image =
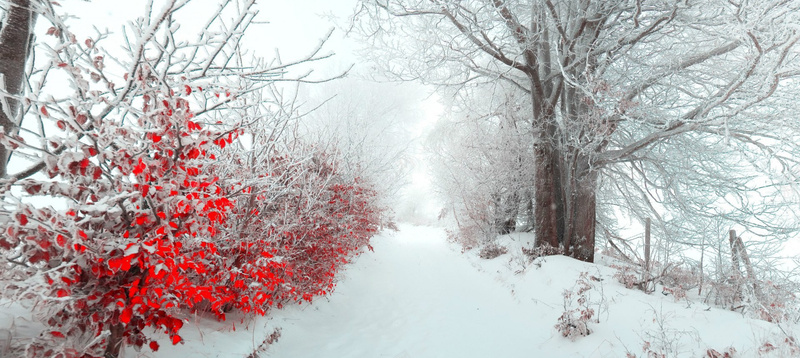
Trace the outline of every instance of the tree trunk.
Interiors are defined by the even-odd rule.
[[[503,205],[501,228],[501,234],[509,234],[515,232],[517,224],[517,218],[519,214],[520,198],[517,190],[511,190],[511,193],[506,196],[506,200],[502,203]]]
[[[593,262],[594,258],[595,245],[596,211],[596,188],[597,174],[594,172],[588,172],[582,174],[575,182],[575,186],[573,189],[571,208],[572,208],[570,227],[570,234],[568,238],[571,243],[571,256],[577,259],[588,262]]]
[[[117,323],[110,327],[111,334],[108,338],[108,344],[105,350],[104,354],[104,358],[118,358],[122,347],[123,339],[124,327],[122,323]]]
[[[22,84],[25,77],[25,64],[30,51],[30,40],[37,14],[31,11],[31,0],[11,0],[8,1],[6,14],[0,34],[0,75],[5,85],[4,91],[14,96],[22,94]],[[19,110],[19,101],[10,97],[5,97],[0,94],[0,124],[5,135],[16,132],[17,123],[15,119]],[[7,176],[7,166],[10,154],[10,150],[0,144],[0,179]],[[8,108],[4,107],[3,103],[7,103]]]
[[[532,190],[528,189],[525,189],[523,197],[524,202],[523,202],[525,213],[524,211],[525,219],[525,225],[522,231],[525,232],[529,232],[533,230],[534,226],[533,221],[534,221],[533,206],[533,197]]]
[[[556,151],[548,138],[536,138],[534,158],[535,173],[534,178],[534,229],[537,247],[547,246],[558,249],[563,242],[564,224],[564,206],[560,173],[560,162]]]

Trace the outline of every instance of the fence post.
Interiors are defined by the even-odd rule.
[[[729,240],[731,248],[731,255],[733,270],[734,271],[733,275],[734,293],[732,305],[732,309],[734,308],[733,304],[735,304],[737,300],[741,301],[741,275],[739,259],[739,248],[736,244],[736,231],[732,229],[729,232]]]
[[[645,245],[644,249],[645,263],[645,270],[649,273],[651,266],[651,219],[646,217],[645,226]]]

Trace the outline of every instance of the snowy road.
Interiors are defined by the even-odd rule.
[[[374,242],[375,252],[363,256],[347,271],[339,286],[327,303],[324,298],[306,309],[314,312],[304,312],[302,321],[276,319],[273,323],[283,327],[283,336],[270,350],[270,356],[281,357],[498,357],[519,356],[526,348],[517,344],[529,339],[537,324],[521,308],[508,290],[501,289],[500,284],[490,276],[473,269],[465,258],[447,247],[444,230],[424,227],[402,226],[400,232],[380,237]]]
[[[472,255],[463,255],[446,243],[444,229],[402,225],[399,232],[379,235],[374,242],[375,252],[365,254],[347,269],[336,291],[327,299],[320,299],[310,306],[276,312],[271,324],[283,327],[282,338],[268,350],[268,358],[362,358],[385,357],[395,358],[588,357],[623,357],[628,351],[643,357],[642,345],[649,341],[653,350],[669,357],[702,357],[709,347],[720,352],[734,346],[742,356],[750,356],[769,336],[780,337],[778,330],[765,322],[746,319],[730,311],[711,309],[701,303],[688,304],[663,295],[647,295],[639,291],[625,289],[613,280],[614,269],[580,262],[561,256],[547,258],[542,264],[529,267],[525,274],[515,275],[508,266],[509,254],[493,260],[481,260]],[[574,287],[576,278],[583,271],[604,279],[594,284],[588,299],[602,321],[591,326],[593,334],[571,341],[562,337],[553,327],[564,310],[561,292]]]

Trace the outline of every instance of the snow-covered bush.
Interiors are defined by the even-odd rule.
[[[236,182],[227,179],[226,186],[232,189],[229,195],[238,197],[226,230],[231,234],[217,243],[221,261],[216,264],[213,274],[228,283],[228,287],[240,298],[233,306],[246,312],[265,313],[268,308],[274,305],[280,306],[290,301],[310,301],[314,296],[326,294],[333,289],[335,272],[364,246],[369,247],[369,240],[378,230],[382,210],[375,204],[377,199],[375,192],[357,178],[351,178],[338,172],[336,157],[306,148],[287,155],[274,155],[255,164],[236,177]]]
[[[49,178],[10,180],[0,191],[13,218],[0,241],[0,247],[6,255],[13,255],[12,283],[6,286],[5,294],[24,300],[33,300],[40,308],[50,329],[28,348],[29,356],[50,356],[56,353],[91,356],[118,351],[121,342],[139,347],[148,343],[154,351],[159,345],[143,335],[143,328],[151,327],[169,334],[173,345],[182,341],[178,333],[184,322],[175,315],[179,307],[191,307],[202,298],[216,303],[232,300],[230,293],[213,281],[204,279],[210,263],[208,256],[214,249],[213,239],[227,219],[233,203],[225,196],[216,176],[207,170],[208,161],[215,159],[215,149],[233,141],[240,132],[235,128],[205,126],[196,122],[185,98],[192,92],[188,87],[178,94],[150,90],[142,95],[142,116],[132,123],[110,118],[90,120],[86,113],[72,106],[57,123],[67,139],[52,146],[61,149],[60,155],[46,155],[44,171]],[[28,195],[64,199],[70,204],[67,210],[37,207],[16,198],[12,188],[22,188]],[[145,68],[134,74],[143,88],[147,88],[149,79]]]
[[[258,347],[257,346],[254,350],[247,358],[258,358],[262,357],[262,354],[265,354],[268,348],[273,344],[277,342],[281,335],[281,328],[275,328],[272,333],[267,336]]]
[[[593,308],[589,307],[589,296],[588,292],[593,288],[589,280],[588,272],[582,272],[577,280],[573,290],[565,290],[562,294],[564,302],[563,306],[564,311],[558,319],[558,323],[554,327],[565,337],[574,340],[581,336],[588,336],[591,332],[588,324],[595,322],[595,312]]]
[[[259,314],[288,301],[308,301],[333,289],[335,272],[365,245],[378,228],[380,213],[373,190],[355,176],[337,171],[342,159],[311,148],[299,152],[277,146],[295,114],[274,97],[274,78],[289,81],[292,67],[320,59],[317,51],[295,62],[269,67],[257,59],[249,68],[240,56],[239,41],[253,18],[252,2],[228,1],[212,13],[208,27],[197,40],[185,40],[175,22],[185,4],[172,2],[152,10],[125,29],[128,42],[120,55],[103,49],[108,32],[81,40],[66,24],[66,18],[53,13],[54,1],[44,14],[53,25],[47,33],[47,44],[33,49],[47,60],[30,74],[32,86],[18,110],[23,121],[16,130],[0,135],[0,146],[10,151],[14,172],[0,178],[0,254],[5,260],[0,268],[0,295],[30,305],[47,329],[26,348],[28,357],[117,357],[124,344],[158,350],[160,343],[144,333],[150,329],[167,334],[171,344],[180,344],[185,312],[208,311],[221,320],[230,309]],[[246,148],[239,136],[253,136],[254,124],[266,122],[267,118],[278,118],[273,135]],[[247,159],[258,159],[271,164],[263,166]],[[263,153],[260,157],[248,157],[245,153]]]
[[[549,247],[551,246],[543,246],[529,247],[523,246],[521,249],[522,254],[527,257],[528,261],[532,262],[540,257],[555,255],[559,255],[564,254],[563,250],[559,248]]]
[[[481,249],[479,253],[479,257],[486,259],[493,259],[504,254],[508,252],[507,248],[496,243],[491,243],[486,245]]]
[[[117,349],[121,343],[158,350],[159,344],[143,334],[145,326],[168,333],[173,344],[181,342],[180,308],[208,310],[222,320],[230,308],[264,315],[270,307],[290,301],[310,301],[314,296],[327,294],[333,288],[335,272],[377,232],[380,210],[373,205],[375,194],[357,180],[336,174],[336,159],[318,152],[300,160],[287,155],[270,157],[272,172],[223,180],[213,174],[218,166],[231,163],[218,161],[239,133],[240,129],[210,129],[195,122],[187,101],[180,97],[156,97],[155,93],[143,105],[152,107],[146,128],[105,121],[94,123],[95,131],[83,131],[85,142],[76,141],[61,156],[48,159],[47,172],[52,179],[27,179],[9,184],[0,193],[11,199],[10,187],[21,187],[29,194],[68,199],[73,204],[64,212],[47,208],[38,208],[19,202],[0,246],[15,257],[14,283],[6,288],[20,299],[33,299],[44,308],[45,323],[51,328],[29,347],[29,356],[49,356],[59,352],[81,356],[97,356]],[[103,133],[114,133],[113,144]]]

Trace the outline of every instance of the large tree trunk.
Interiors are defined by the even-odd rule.
[[[25,77],[25,64],[30,51],[30,40],[37,14],[31,10],[31,0],[10,0],[7,5],[6,17],[3,22],[2,30],[0,30],[0,75],[5,85],[4,91],[13,96],[22,94],[22,84]],[[16,132],[17,126],[16,119],[19,109],[19,103],[15,98],[5,97],[5,101],[0,100],[0,124],[5,135]],[[0,144],[0,178],[7,177],[7,166],[10,154],[8,149]],[[2,103],[7,103],[8,107],[4,107]],[[0,92],[0,99],[4,97]]]
[[[571,212],[569,213],[568,232],[565,238],[568,242],[570,255],[577,259],[588,262],[593,262],[594,258],[595,244],[596,202],[596,190],[597,174],[593,171],[589,171],[588,167],[579,169],[577,173],[572,173],[576,176],[571,186],[570,204]],[[583,166],[583,163],[578,164]]]
[[[534,179],[534,229],[537,247],[547,246],[558,249],[563,242],[564,225],[564,207],[562,185],[560,174],[560,162],[549,138],[536,138],[534,157],[535,174]]]

